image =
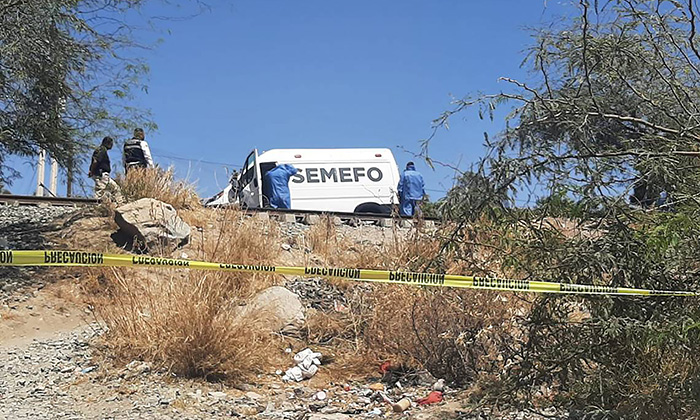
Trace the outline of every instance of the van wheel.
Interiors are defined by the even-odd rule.
[[[386,215],[391,214],[391,210],[389,208],[376,203],[362,203],[355,208],[354,213],[362,213],[379,214]]]

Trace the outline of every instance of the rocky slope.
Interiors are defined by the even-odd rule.
[[[66,298],[65,279],[56,281],[47,270],[32,268],[6,268],[0,271],[0,331],[0,367],[0,419],[137,419],[142,418],[161,419],[258,418],[262,419],[339,420],[355,418],[478,419],[530,419],[561,418],[552,413],[496,412],[483,408],[467,408],[462,391],[445,389],[443,402],[419,407],[414,401],[428,395],[435,379],[428,375],[396,378],[382,384],[380,375],[360,381],[325,382],[317,378],[296,382],[282,382],[282,372],[293,365],[291,348],[285,362],[271,371],[259,375],[255,381],[232,388],[216,383],[177,377],[165,371],[155,371],[147,364],[136,360],[127,364],[119,364],[107,358],[100,348],[101,328],[86,305]],[[17,249],[38,249],[53,246],[51,233],[56,233],[86,212],[72,208],[0,206],[0,248]],[[299,295],[306,307],[320,311],[336,310],[347,302],[348,292],[320,278],[288,278],[285,286]],[[291,265],[310,252],[296,239],[309,227],[293,223],[281,224],[282,235],[280,248]],[[379,243],[396,235],[395,231],[374,226],[339,226],[338,235]],[[394,413],[386,398],[395,402],[405,397],[412,405],[402,413]],[[24,334],[19,341],[6,332],[20,325]],[[68,318],[71,322],[55,322]]]

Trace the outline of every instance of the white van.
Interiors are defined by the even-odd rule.
[[[340,212],[390,213],[392,205],[398,201],[396,188],[399,180],[399,172],[392,153],[390,149],[273,149],[258,155],[257,148],[249,154],[244,163],[240,175],[221,192],[207,202],[207,206],[237,203],[244,207],[257,208],[268,206],[267,198],[262,193],[265,173],[279,164],[291,164],[300,171],[290,179],[291,209]]]

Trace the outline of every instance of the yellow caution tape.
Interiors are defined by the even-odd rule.
[[[299,267],[229,264],[137,255],[107,254],[81,251],[39,250],[0,250],[0,266],[99,266],[153,268],[184,268],[204,270],[284,274],[288,275],[330,277],[364,281],[411,285],[465,288],[523,292],[585,294],[615,295],[666,296],[699,296],[697,292],[656,290],[590,285],[571,284],[541,281],[504,279],[496,278],[441,274],[347,268],[317,267]]]

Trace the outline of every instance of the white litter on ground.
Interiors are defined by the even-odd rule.
[[[297,364],[297,365],[287,370],[282,378],[285,381],[293,381],[298,382],[313,377],[318,372],[318,368],[321,364],[320,358],[323,357],[321,353],[314,352],[309,348],[308,348],[294,355],[294,360]]]

